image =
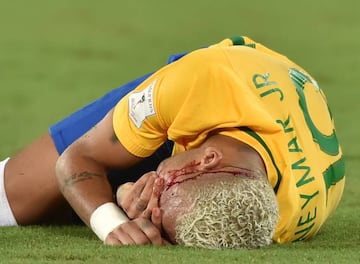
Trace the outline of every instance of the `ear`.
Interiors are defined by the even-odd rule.
[[[223,157],[223,155],[221,151],[218,148],[214,147],[207,147],[204,151],[201,161],[200,166],[201,169],[207,170],[215,168],[221,161]]]

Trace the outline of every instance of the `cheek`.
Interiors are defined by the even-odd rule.
[[[176,235],[175,226],[176,220],[171,213],[168,213],[164,212],[162,218],[162,226],[167,238],[171,243],[176,244]]]
[[[163,192],[160,198],[159,205],[161,209],[165,212],[169,214],[172,212],[176,213],[184,207],[184,203],[186,198],[183,191],[182,192],[182,188],[179,188],[179,185],[175,185],[168,190]]]
[[[160,198],[160,208],[162,212],[162,226],[169,240],[173,243],[175,243],[176,232],[175,231],[176,220],[178,216],[179,202],[179,198],[174,191],[172,187],[169,191],[164,191]]]
[[[163,228],[167,235],[169,239],[172,243],[175,243],[176,232],[175,229],[176,225],[176,221],[185,213],[191,208],[191,205],[186,194],[181,185],[176,185],[171,188],[163,193],[160,198],[160,207],[162,211],[162,224]]]

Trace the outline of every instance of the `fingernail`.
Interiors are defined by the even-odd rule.
[[[156,185],[161,186],[163,185],[164,181],[164,179],[162,178],[157,178],[155,181]]]

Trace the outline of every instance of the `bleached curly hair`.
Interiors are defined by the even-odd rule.
[[[180,245],[196,247],[216,249],[221,248],[244,248],[248,249],[257,248],[271,244],[273,235],[278,221],[278,205],[274,191],[265,177],[254,178],[236,177],[235,178],[209,183],[201,186],[193,185],[189,190],[188,196],[194,201],[193,206],[189,212],[180,217],[175,225],[176,235],[176,242]]]

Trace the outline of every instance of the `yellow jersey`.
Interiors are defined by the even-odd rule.
[[[324,95],[314,78],[304,70],[286,57],[246,37],[228,38],[217,44],[191,52],[180,59],[158,70],[118,103],[114,111],[114,130],[120,141],[130,152],[137,156],[144,157],[149,156],[168,139],[174,141],[174,154],[199,146],[206,138],[210,132],[217,132],[237,139],[253,147],[261,156],[265,164],[269,180],[273,187],[279,203],[280,217],[274,237],[275,242],[282,243],[307,239],[316,234],[324,222],[337,206],[342,195],[345,179],[345,171],[341,148],[336,136],[333,120]]]

